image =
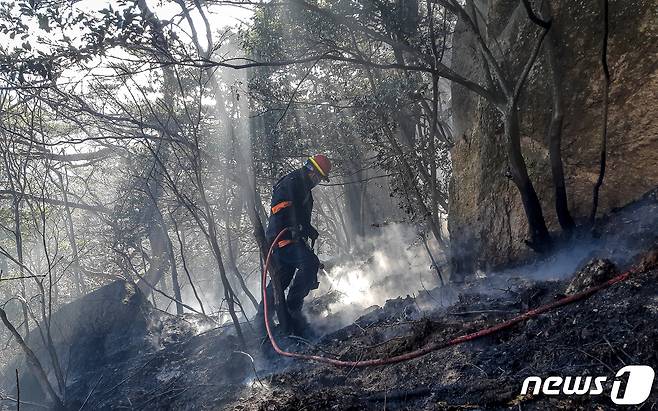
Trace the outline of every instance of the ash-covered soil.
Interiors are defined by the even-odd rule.
[[[523,409],[588,408],[600,405],[605,408],[613,406],[609,396],[612,377],[623,365],[638,364],[658,366],[658,273],[655,269],[641,273],[586,300],[554,311],[489,337],[431,353],[423,357],[400,364],[363,369],[339,369],[324,365],[291,363],[287,369],[262,378],[264,385],[243,391],[243,398],[231,407],[237,410],[279,409],[430,409],[456,408]],[[505,289],[492,294],[463,294],[455,305],[429,313],[420,318],[414,315],[416,303],[411,297],[390,302],[381,309],[363,317],[353,325],[325,337],[313,348],[300,346],[295,349],[326,355],[333,353],[342,359],[364,359],[397,355],[436,341],[442,341],[492,325],[523,311],[552,301],[564,293],[569,282],[561,281],[528,284],[510,278]],[[609,376],[604,394],[596,396],[519,396],[523,380],[532,375],[543,376]],[[644,406],[651,410],[658,400],[655,386],[652,395]]]
[[[600,283],[631,268],[633,276],[586,299],[546,313],[488,337],[433,352],[419,358],[393,365],[363,368],[343,368],[271,355],[267,342],[255,335],[247,324],[248,347],[241,347],[230,327],[217,327],[190,314],[181,317],[169,316],[150,309],[147,301],[139,308],[139,320],[127,328],[124,315],[121,324],[105,327],[108,332],[78,337],[69,349],[66,405],[71,409],[223,409],[234,410],[409,409],[615,409],[609,394],[616,372],[625,365],[649,365],[658,371],[658,218],[646,218],[658,215],[658,200],[653,192],[642,203],[617,212],[598,227],[600,238],[588,248],[587,256],[565,275],[560,251],[545,261],[493,273],[465,284],[419,291],[417,295],[390,300],[382,307],[372,307],[353,323],[312,341],[278,335],[278,341],[287,350],[349,360],[391,357],[497,324],[523,312]],[[607,376],[602,395],[520,395],[523,380],[529,376]],[[655,381],[649,397],[641,409],[657,409],[658,385]],[[316,322],[331,322],[317,300],[312,306]],[[27,401],[44,403],[35,393]],[[0,408],[11,409],[11,403],[3,402]],[[26,405],[22,409],[39,409]]]
[[[251,347],[241,348],[228,330],[214,329],[194,336],[194,326],[173,317],[161,320],[160,341],[144,343],[144,351],[131,350],[131,355],[100,367],[91,360],[87,371],[76,378],[69,391],[71,408],[79,409],[85,401],[87,409],[224,409],[237,410],[400,409],[419,410],[470,408],[499,409],[613,408],[610,392],[614,375],[623,365],[642,364],[658,368],[658,270],[654,266],[585,300],[556,310],[494,335],[431,353],[423,357],[394,365],[365,368],[338,368],[328,365],[263,355],[256,338],[251,338]],[[418,306],[427,306],[430,295],[392,300],[360,318],[353,324],[312,342],[283,337],[278,338],[285,349],[351,360],[388,357],[414,350],[432,342],[442,341],[486,327],[563,296],[571,281],[530,282],[520,278],[509,277],[485,280],[465,287],[455,304],[423,311]],[[520,395],[523,379],[532,376],[608,376],[604,394],[577,396]],[[600,276],[601,262],[593,261],[577,278]],[[655,384],[651,396],[644,404],[645,409],[653,409],[658,401],[658,388]],[[486,293],[479,291],[484,288],[494,290]]]

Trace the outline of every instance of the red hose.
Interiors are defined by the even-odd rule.
[[[269,321],[266,288],[267,273],[272,252],[281,235],[288,229],[284,229],[277,236],[269,250],[263,270],[262,281],[265,321],[267,333],[274,349],[277,353],[283,356],[320,362],[343,367],[362,367],[386,365],[405,361],[417,358],[434,351],[490,335],[554,309],[586,298],[599,291],[619,282],[626,280],[631,275],[632,271],[628,271],[611,279],[606,282],[588,289],[582,292],[568,296],[553,302],[528,311],[513,318],[496,325],[440,343],[431,343],[417,350],[391,357],[357,361],[347,361],[329,358],[321,356],[289,352],[280,348],[272,335]]]

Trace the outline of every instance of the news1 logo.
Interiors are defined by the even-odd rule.
[[[557,395],[561,394],[570,395],[601,395],[604,391],[603,384],[607,381],[607,377],[603,376],[596,377],[588,376],[584,377],[578,376],[574,377],[570,376],[563,377],[557,376],[551,376],[543,379],[537,376],[530,376],[523,381],[521,395],[526,395],[530,390],[530,386],[534,383],[532,394],[536,395],[540,393],[547,395]],[[645,365],[629,365],[620,369],[615,376],[610,395],[612,401],[619,405],[637,405],[647,400],[650,394],[655,375],[653,368]],[[621,394],[623,381],[619,378],[628,374],[624,392]]]

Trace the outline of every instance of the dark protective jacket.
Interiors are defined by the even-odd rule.
[[[302,168],[293,171],[284,176],[274,185],[271,203],[271,214],[269,218],[266,235],[269,242],[273,241],[274,239],[283,228],[292,227],[299,227],[301,236],[307,238],[314,229],[311,225],[311,217],[313,205],[313,198],[311,192],[313,187],[312,183],[308,177],[306,170]],[[290,233],[285,233],[280,240],[291,239]]]

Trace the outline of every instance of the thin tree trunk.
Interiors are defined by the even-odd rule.
[[[40,304],[42,325],[37,324],[40,333],[45,347],[48,351],[51,362],[60,393],[65,393],[65,384],[64,377],[58,355],[52,337],[53,291],[55,284],[55,278],[53,274],[53,266],[48,247],[46,236],[46,219],[45,202],[42,202],[37,209],[29,202],[27,202],[33,215],[39,215],[39,220],[35,217],[34,222],[41,239],[41,244],[46,262],[47,277],[40,279],[35,278],[35,282],[39,290],[39,300]],[[44,282],[46,278],[48,279],[48,291],[44,287]],[[41,224],[42,229],[39,233],[39,223]],[[41,330],[45,328],[45,336]]]
[[[26,285],[24,279],[25,275],[24,268],[23,254],[22,231],[20,216],[20,200],[17,201],[16,197],[14,197],[14,205],[13,209],[14,213],[14,229],[17,257],[19,264],[19,272],[21,288],[21,304],[24,320],[26,337],[29,337],[30,333],[28,308],[26,303],[27,299]]]
[[[607,59],[607,50],[609,30],[608,27],[608,0],[602,0],[603,40],[601,54],[601,63],[604,75],[603,105],[602,114],[601,148],[599,158],[599,174],[593,190],[593,195],[592,208],[589,219],[590,225],[594,225],[598,207],[600,187],[602,186],[605,175],[607,158],[607,134],[608,112],[608,102],[609,88],[611,80]]]
[[[436,141],[438,121],[439,99],[439,92],[438,87],[439,77],[437,73],[432,73],[432,99],[431,116],[429,154],[431,186],[431,207],[432,217],[435,221],[439,221],[438,210],[437,168],[436,151]],[[436,34],[434,28],[434,10],[429,0],[427,2],[428,9],[429,25],[430,43],[433,56],[432,63],[434,69],[441,62],[443,50],[439,56],[436,44]]]
[[[54,404],[56,409],[65,409],[61,399],[55,391],[53,387],[50,383],[42,365],[37,357],[34,353],[28,346],[22,337],[8,319],[5,311],[0,307],[0,319],[14,337],[26,356],[27,362],[35,377],[44,391],[50,397]]]
[[[230,211],[228,206],[226,209],[226,227],[227,243],[228,261],[230,269],[233,271],[235,276],[238,280],[243,291],[252,303],[256,310],[258,310],[258,302],[247,286],[242,275],[238,269],[236,259],[237,259],[235,251],[233,246],[233,242]],[[237,215],[241,214],[241,210],[239,209]]]
[[[172,241],[167,233],[167,239],[168,251],[171,269],[172,283],[172,287],[176,300],[176,311],[178,315],[182,315],[184,312],[183,305],[179,302],[182,302],[181,288],[180,287],[177,268],[176,263],[175,253]]]
[[[235,308],[236,296],[228,279],[223,261],[220,247],[217,239],[218,233],[217,227],[214,219],[214,215],[207,198],[204,185],[201,176],[200,164],[197,161],[195,165],[196,167],[195,173],[197,186],[199,191],[200,199],[205,213],[205,217],[208,228],[207,234],[220,274],[220,278],[224,291],[224,296],[227,303],[229,314],[233,322],[238,337],[242,345],[246,347],[246,342],[243,335],[239,320],[236,314]]]
[[[244,278],[237,265],[237,256],[233,244],[233,233],[232,222],[236,220],[239,228],[240,216],[242,213],[243,201],[235,196],[231,202],[238,202],[238,205],[232,206],[230,200],[225,209],[225,218],[227,242],[228,259],[229,267],[238,281],[243,292],[252,303],[256,310],[258,310],[258,301],[250,290],[245,282]],[[237,113],[233,110],[229,124],[229,135],[233,149],[232,156],[237,164],[242,164],[243,160],[241,151],[241,147],[237,142],[234,123],[232,119],[236,117]],[[228,171],[224,175],[224,198],[228,198]],[[242,175],[247,172],[246,167],[242,166],[238,166],[241,170]],[[237,185],[241,189],[244,183]],[[231,216],[231,210],[234,210],[234,216]],[[212,80],[215,81],[214,75]]]
[[[224,290],[224,296],[227,303],[229,314],[232,320],[236,330],[236,332],[243,346],[247,345],[246,344],[241,328],[240,323],[235,310],[235,294],[227,277],[225,267],[222,260],[221,251],[217,239],[217,231],[216,226],[210,215],[209,218],[209,231],[211,246],[220,272],[220,276]],[[209,207],[206,207],[206,212],[208,212]]]
[[[561,88],[563,88],[561,72],[561,67],[557,63],[557,58],[556,54],[557,46],[557,42],[554,28],[549,30],[544,47],[546,48],[546,57],[551,76],[551,88],[553,107],[548,134],[550,160],[555,199],[555,207],[558,220],[561,227],[568,234],[572,232],[575,227],[574,221],[569,210],[564,173],[561,149],[564,113]],[[550,2],[545,1],[542,16],[544,21],[551,21]]]
[[[72,266],[76,280],[76,290],[79,296],[87,292],[82,273],[82,271],[79,260],[79,253],[75,238],[75,233],[74,229],[71,209],[69,205],[67,189],[67,184],[65,185],[64,180],[61,173],[58,172],[57,174],[62,192],[65,209],[67,235],[72,252],[73,258]],[[68,175],[67,180],[68,182]]]
[[[541,252],[547,251],[550,247],[551,242],[549,233],[545,223],[541,206],[535,190],[529,178],[525,162],[522,155],[520,140],[520,135],[518,113],[516,105],[511,105],[505,115],[505,132],[507,136],[507,145],[511,176],[520,193],[524,209],[529,226],[530,240],[527,244],[536,251]]]
[[[439,97],[438,86],[439,77],[437,75],[433,75],[432,80],[432,109],[431,130],[429,138],[430,144],[429,143],[430,183],[431,181],[430,192],[431,205],[430,210],[432,214],[432,220],[438,223],[438,205],[437,171],[436,154],[436,146],[435,141],[437,133],[438,115],[438,101]]]
[[[441,272],[437,262],[436,261],[429,247],[425,234],[425,233],[420,232],[422,233],[420,235],[424,245],[424,247],[429,257],[432,264],[432,267],[435,271],[436,272],[439,279],[442,287],[444,287],[445,283]]]
[[[21,405],[20,396],[20,384],[19,373],[18,369],[15,369],[16,385],[16,411],[20,411],[20,403]]]
[[[187,265],[185,254],[185,243],[184,232],[180,231],[172,212],[170,215],[178,241],[181,258],[182,265],[194,294],[196,299],[199,304],[201,310],[204,315],[206,314],[202,301],[193,282],[191,274]]]
[[[12,172],[14,169],[9,160],[9,149],[3,155],[3,160],[6,170],[12,197],[12,206],[14,229],[14,235],[16,252],[19,270],[21,303],[22,308],[26,339],[30,335],[29,316],[27,304],[27,292],[25,282],[25,274],[23,256],[23,251],[22,228],[20,212],[22,199],[24,195],[23,190],[17,190],[18,174]],[[15,185],[14,178],[17,180]]]

